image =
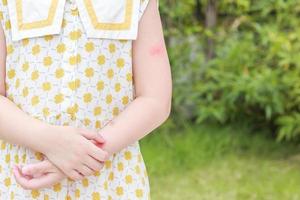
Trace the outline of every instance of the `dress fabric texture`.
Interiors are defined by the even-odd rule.
[[[57,125],[69,125],[87,128],[95,131],[99,130],[126,108],[129,103],[134,99],[134,89],[132,73],[132,41],[136,38],[137,24],[145,10],[149,0],[122,0],[122,5],[117,8],[111,0],[18,0],[0,0],[0,21],[5,33],[7,50],[6,67],[6,96],[21,109],[29,115],[45,122]],[[150,199],[150,190],[147,172],[138,141],[110,157],[102,170],[79,181],[74,181],[68,178],[51,187],[38,190],[26,190],[17,184],[13,176],[12,165],[40,162],[43,158],[43,154],[21,146],[1,141],[0,148],[0,199],[15,199],[19,200],[34,199],[66,199],[123,200]],[[103,12],[92,12],[91,7],[102,8]],[[19,4],[23,2],[29,6]],[[32,13],[29,9],[35,9]]]

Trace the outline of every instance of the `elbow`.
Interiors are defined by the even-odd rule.
[[[171,113],[172,104],[172,100],[171,98],[169,99],[165,99],[157,102],[158,106],[158,112],[160,112],[159,123],[162,124],[170,117]]]
[[[153,120],[155,121],[156,126],[158,126],[162,124],[169,119],[169,118],[171,114],[172,104],[172,94],[170,91],[168,95],[167,96],[165,91],[163,94],[155,93],[156,94],[147,95],[145,94],[141,95],[137,95],[137,99],[139,99],[145,103],[144,105],[147,107],[150,115],[148,116]]]
[[[164,98],[147,97],[143,96],[145,97],[139,97],[140,99],[144,99],[145,104],[146,103],[150,113],[149,118],[150,116],[152,120],[155,120],[155,126],[157,127],[164,123],[169,117],[171,113],[171,100],[164,99]]]
[[[172,99],[171,98],[167,101],[164,111],[165,109],[165,116],[164,114],[163,122],[164,122],[169,118],[171,114],[172,104]]]

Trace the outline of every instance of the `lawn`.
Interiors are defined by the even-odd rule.
[[[300,200],[300,146],[295,144],[287,143],[279,143],[265,133],[254,133],[246,128],[239,126],[232,126],[202,125],[200,126],[189,126],[182,130],[176,130],[167,132],[163,127],[155,131],[141,141],[142,150],[147,167],[150,179],[152,200]]]

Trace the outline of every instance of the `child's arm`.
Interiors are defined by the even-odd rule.
[[[6,98],[5,85],[5,80],[6,48],[4,31],[0,23],[0,139],[10,143],[12,143],[27,147],[44,154],[60,169],[69,177],[76,180],[83,178],[83,174],[91,174],[91,169],[96,170],[100,170],[102,167],[102,161],[107,160],[107,153],[93,144],[90,140],[93,140],[102,143],[103,139],[98,133],[69,126],[56,126],[45,123],[28,115],[16,106],[13,102]]]
[[[40,135],[48,129],[48,125],[37,120],[29,117],[23,112],[12,102],[6,97],[5,81],[6,49],[6,45],[4,31],[1,25],[0,28],[0,139],[9,142],[18,144],[29,147],[37,151],[41,151],[41,145],[45,144],[41,140]]]
[[[142,138],[164,122],[168,117],[170,112],[172,87],[171,74],[170,66],[164,40],[160,16],[157,7],[157,0],[150,0],[149,4],[140,22],[139,34],[138,38],[133,45],[133,73],[136,97],[123,112],[122,112],[100,131],[106,142],[102,147],[105,150],[111,153],[117,152],[134,142]]]

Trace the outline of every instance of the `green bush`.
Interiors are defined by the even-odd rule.
[[[222,123],[241,121],[250,122],[253,128],[265,128],[277,132],[277,140],[298,140],[300,135],[300,3],[296,0],[264,0],[258,1],[252,0],[230,0],[218,1],[218,23],[215,29],[207,30],[204,25],[206,0],[198,1],[189,0],[183,3],[179,2],[170,4],[168,0],[160,0],[162,18],[165,26],[166,39],[172,67],[174,84],[173,119],[181,122],[190,121],[200,123],[208,121],[216,121]],[[215,41],[215,57],[207,62],[205,55],[206,41],[209,37]]]

